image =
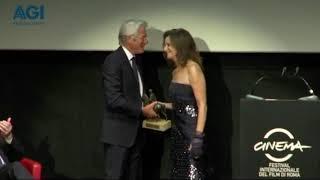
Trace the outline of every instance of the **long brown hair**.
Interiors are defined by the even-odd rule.
[[[173,46],[176,48],[177,52],[177,63],[182,66],[186,65],[188,60],[191,60],[199,64],[199,65],[203,70],[202,59],[198,51],[194,40],[190,33],[186,30],[182,28],[178,28],[180,29],[172,29],[165,32],[164,31],[163,38],[163,47],[166,38],[169,37]],[[166,59],[166,54],[164,54],[164,55]]]

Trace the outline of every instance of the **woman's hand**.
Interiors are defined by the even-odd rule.
[[[203,142],[204,134],[199,132],[196,132],[191,142],[190,148],[190,152],[191,156],[195,159],[199,159],[203,153]]]

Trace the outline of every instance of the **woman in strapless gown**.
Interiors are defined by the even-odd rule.
[[[171,130],[171,142],[170,159],[172,164],[171,173],[171,179],[180,179],[201,180],[206,178],[205,167],[202,162],[204,149],[203,146],[204,130],[206,119],[207,110],[206,97],[206,84],[204,75],[202,69],[201,59],[199,53],[197,52],[195,43],[189,32],[184,29],[171,29],[173,30],[166,31],[163,36],[163,45],[164,55],[167,60],[173,64],[172,81],[169,87],[169,97],[171,102],[169,103],[159,102],[164,104],[167,109],[172,109],[174,125]]]

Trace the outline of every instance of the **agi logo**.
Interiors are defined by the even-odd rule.
[[[289,137],[290,141],[261,141],[255,144],[254,147],[254,151],[266,151],[265,156],[270,160],[274,162],[284,162],[288,160],[293,156],[292,152],[298,150],[300,150],[300,152],[303,152],[303,149],[307,148],[311,148],[311,146],[303,145],[301,144],[299,140],[295,141],[294,142],[294,137],[288,130],[281,128],[276,128],[267,132],[264,137],[265,140],[269,139],[271,135],[275,134],[276,133],[281,133]],[[271,153],[278,154],[276,153],[283,152],[288,152],[288,153],[282,157],[274,157],[276,156],[269,154]]]
[[[30,25],[43,24],[45,19],[45,6],[43,5],[26,5],[28,6],[17,5],[13,14],[13,24],[22,25]]]

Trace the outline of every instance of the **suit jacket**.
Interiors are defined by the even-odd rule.
[[[141,128],[142,116],[142,102],[140,93],[138,80],[136,79],[129,61],[122,47],[119,48],[107,56],[103,64],[102,69],[104,88],[105,107],[104,110],[104,118],[102,122],[102,133],[101,138],[102,142],[121,146],[130,147],[134,144],[138,129]]]
[[[2,137],[0,140],[0,154],[5,163],[7,164],[11,162],[18,161],[22,158],[24,150],[23,149],[22,145],[14,138],[13,139],[10,145],[5,142],[4,141]]]
[[[13,139],[11,143],[12,144],[8,144],[2,139],[4,138],[0,138],[0,154],[6,165],[5,166],[1,166],[0,171],[0,179],[2,180],[23,179],[32,179],[32,176],[24,166],[19,162],[21,159],[23,155],[23,147],[14,137]]]

